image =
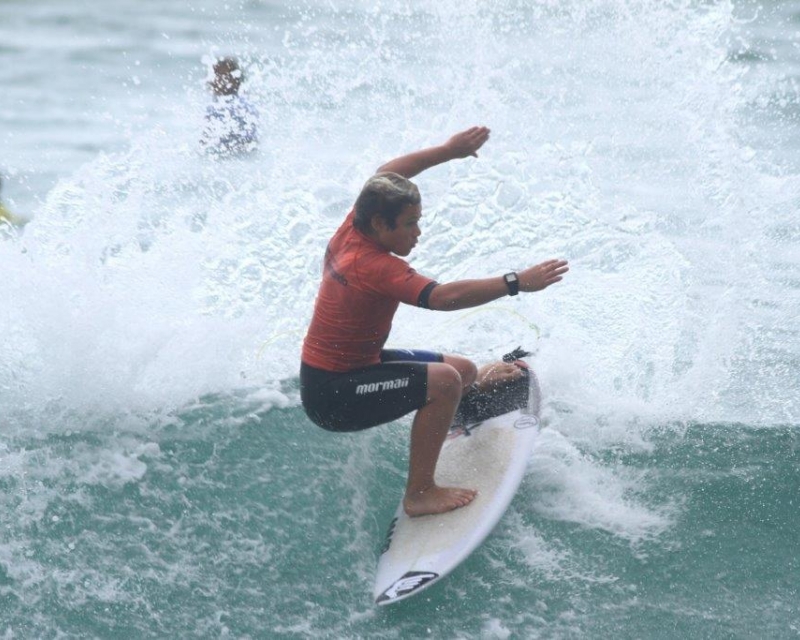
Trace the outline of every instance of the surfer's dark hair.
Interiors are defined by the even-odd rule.
[[[235,57],[229,56],[216,59],[213,64],[212,70],[214,75],[208,84],[216,95],[224,96],[237,95],[240,87],[244,79],[244,75],[239,65],[238,61]]]
[[[365,184],[355,203],[354,227],[363,233],[371,234],[373,230],[371,224],[373,217],[378,216],[384,220],[391,230],[395,228],[397,218],[407,205],[418,205],[422,200],[417,186],[406,178],[396,173],[384,172],[373,175]]]

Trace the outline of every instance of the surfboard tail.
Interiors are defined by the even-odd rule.
[[[377,597],[375,601],[377,605],[385,605],[397,602],[407,597],[428,586],[438,579],[439,575],[433,572],[413,571],[409,571],[387,588]]]

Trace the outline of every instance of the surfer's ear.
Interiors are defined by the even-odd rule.
[[[370,226],[373,233],[378,234],[385,231],[389,230],[387,222],[378,214],[374,214],[370,220]]]

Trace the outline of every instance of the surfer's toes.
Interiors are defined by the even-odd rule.
[[[435,486],[424,491],[406,496],[404,500],[404,509],[410,517],[443,513],[466,506],[473,501],[477,494],[477,490],[458,488],[446,488]]]
[[[453,491],[453,497],[455,502],[460,506],[464,506],[472,501],[477,495],[477,491],[468,489],[457,489]]]

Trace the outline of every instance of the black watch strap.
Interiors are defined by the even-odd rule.
[[[503,276],[505,283],[509,291],[509,296],[516,296],[519,292],[519,281],[518,276],[516,272],[510,272]]]

